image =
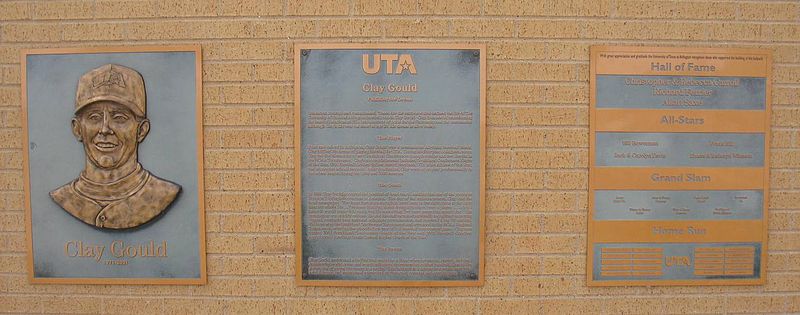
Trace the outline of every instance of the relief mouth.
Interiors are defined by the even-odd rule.
[[[101,151],[107,152],[112,151],[118,147],[118,144],[113,143],[109,142],[98,142],[94,144],[97,149]]]

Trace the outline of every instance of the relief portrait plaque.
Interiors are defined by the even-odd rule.
[[[202,284],[206,283],[203,192],[202,89],[200,46],[145,46],[26,50],[22,52],[22,64],[25,147],[24,158],[27,233],[29,248],[29,278],[32,283],[147,284]]]
[[[320,286],[480,286],[484,279],[484,225],[486,90],[486,51],[484,45],[388,44],[297,44],[295,48],[295,184],[296,281],[299,285]]]
[[[637,47],[596,46],[591,48],[590,81],[590,149],[587,278],[589,286],[682,285],[747,285],[764,284],[766,276],[769,181],[771,54],[768,50],[743,49]]]

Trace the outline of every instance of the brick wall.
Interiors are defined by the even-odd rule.
[[[800,3],[793,1],[767,1],[483,0],[424,1],[418,0],[247,0],[141,1],[99,0],[91,1],[0,1],[0,312],[179,313],[295,313],[474,314],[556,312],[568,313],[589,312],[800,312],[800,16]],[[488,161],[486,285],[479,288],[302,288],[294,286],[292,49],[295,42],[479,42],[488,44]],[[771,193],[767,284],[763,286],[586,288],[585,263],[588,163],[588,47],[593,44],[743,47],[762,47],[774,51]],[[202,43],[203,57],[206,198],[209,285],[197,286],[29,285],[26,279],[23,202],[19,51],[23,48]]]

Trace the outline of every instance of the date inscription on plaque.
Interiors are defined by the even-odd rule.
[[[300,285],[461,286],[480,285],[483,279],[483,239],[485,111],[485,48],[477,45],[402,45],[398,46],[366,45],[296,45],[295,50],[295,134],[296,176],[295,181],[297,250],[296,277]]]
[[[591,48],[590,173],[587,275],[589,285],[698,285],[763,284],[766,260],[769,149],[771,54],[763,50],[636,47],[598,47]]]

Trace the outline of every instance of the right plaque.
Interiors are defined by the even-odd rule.
[[[771,53],[765,50],[739,49],[634,47],[596,46],[591,48],[590,105],[590,151],[587,277],[589,286],[672,285],[751,285],[764,283],[767,257],[767,220],[769,172]]]

